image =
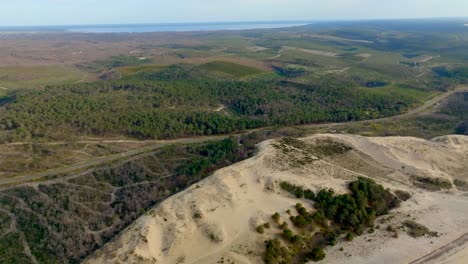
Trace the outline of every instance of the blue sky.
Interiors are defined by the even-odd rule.
[[[273,20],[319,20],[352,19],[401,18],[442,17],[468,17],[468,0],[0,0],[1,15],[0,20],[0,26],[21,25],[50,25],[95,24],[138,23],[202,22],[219,21],[250,21]]]

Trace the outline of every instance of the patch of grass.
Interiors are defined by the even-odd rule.
[[[427,235],[431,237],[434,237],[438,235],[437,232],[430,231],[428,228],[416,222],[411,220],[406,220],[408,221],[404,221],[403,224],[407,229],[407,234],[412,237],[415,238],[423,237],[423,236]]]
[[[468,182],[463,180],[457,179],[455,181],[454,179],[454,183],[457,188],[462,191],[468,191]]]
[[[430,114],[425,114],[409,118],[401,118],[396,121],[392,120],[377,122],[365,122],[360,124],[356,124],[336,126],[334,128],[344,133],[357,134],[364,136],[409,136],[427,139],[449,134],[454,134],[457,126],[460,122],[458,118],[450,116],[434,113]],[[315,132],[324,133],[326,130],[321,131],[312,131]]]
[[[399,199],[403,201],[407,201],[408,200],[411,198],[411,194],[408,192],[400,190],[398,190],[394,192],[395,196]]]
[[[155,71],[160,70],[166,66],[149,64],[150,65],[148,65],[128,66],[119,68],[119,72],[124,76],[126,76],[141,72]]]
[[[398,190],[396,191],[395,192],[395,196],[399,199],[405,202],[409,200],[411,198],[411,194],[409,192],[401,191],[403,190]]]
[[[343,143],[331,140],[332,139],[326,139],[310,144],[304,142],[295,138],[287,137],[282,139],[278,143],[273,145],[277,149],[279,150],[288,157],[288,164],[293,167],[301,167],[311,163],[319,159],[333,156],[347,153],[353,148]]]
[[[151,62],[151,60],[145,57],[123,56],[114,56],[106,60],[90,62],[77,65],[77,67],[83,70],[91,72],[99,72],[116,68],[130,66],[137,66]]]
[[[392,96],[394,97],[405,96],[409,96],[416,100],[420,102],[427,100],[430,96],[434,95],[434,93],[429,91],[419,90],[407,88],[405,88],[395,85],[391,85],[389,86],[382,87],[376,88],[359,88],[361,89],[375,94]]]
[[[43,66],[10,66],[8,67],[0,67],[0,88],[0,98],[9,91],[18,89],[31,88],[37,88],[48,85],[53,85],[72,84],[88,76],[85,73],[74,67]]]
[[[215,61],[204,64],[199,67],[208,71],[220,72],[235,76],[236,78],[252,75],[263,73],[263,71],[259,70],[259,69],[234,63],[230,62],[222,61]]]
[[[261,225],[257,227],[256,230],[259,234],[264,234],[265,231],[264,230],[265,227],[263,226],[265,225]]]
[[[435,178],[425,177],[414,176],[413,179],[413,184],[418,187],[428,190],[433,191],[439,191],[443,189],[449,189],[453,187],[451,182],[450,181],[439,178]]]
[[[307,254],[306,258],[311,260],[315,262],[318,262],[324,259],[326,255],[322,248],[313,248],[312,251]]]

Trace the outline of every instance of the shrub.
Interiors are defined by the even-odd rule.
[[[284,181],[280,183],[280,187],[284,190],[295,196],[297,198],[305,198],[311,200],[312,200],[315,198],[315,194],[312,190],[308,189],[304,189],[298,186],[291,184],[287,182]]]
[[[322,248],[317,247],[317,248],[312,249],[306,256],[307,259],[316,262],[323,260],[325,257],[325,253]]]
[[[354,233],[350,232],[348,232],[345,237],[345,240],[348,241],[352,241],[354,238]]]
[[[263,234],[264,232],[264,227],[265,226],[261,225],[257,227],[256,230],[259,234]]]
[[[272,217],[273,220],[278,223],[280,219],[280,216],[278,212],[277,212],[273,214]]]
[[[411,198],[411,194],[408,192],[400,190],[399,190],[395,191],[395,193],[396,197],[403,201],[406,201],[410,199]]]
[[[283,236],[286,240],[291,241],[291,240],[294,235],[292,231],[289,229],[287,228],[283,230]]]
[[[288,223],[287,222],[283,222],[280,226],[280,229],[284,229],[288,228]]]
[[[452,184],[450,181],[443,179],[439,178],[421,177],[413,177],[413,182],[415,186],[428,190],[433,191],[438,191],[444,189],[448,189],[452,188]]]
[[[272,263],[289,263],[290,261],[291,255],[287,248],[284,247],[278,239],[274,239],[272,240],[266,241],[266,250],[264,255],[264,259],[265,263],[269,264]]]
[[[301,215],[295,216],[297,217],[291,216],[290,218],[294,225],[300,228],[307,226],[310,223]]]
[[[403,224],[406,228],[407,226],[407,231],[408,235],[414,238],[418,238],[426,235],[433,236],[437,236],[437,232],[432,232],[426,227],[416,222],[411,220],[406,220],[408,221],[404,221]]]

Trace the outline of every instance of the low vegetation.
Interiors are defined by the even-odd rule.
[[[199,67],[207,71],[220,72],[231,75],[238,78],[241,77],[258,74],[262,73],[264,71],[259,70],[259,69],[234,63],[225,61],[214,61],[202,65]]]
[[[86,71],[97,72],[101,72],[110,70],[116,68],[128,66],[137,66],[151,62],[151,60],[143,57],[140,58],[132,56],[113,56],[107,60],[97,61],[92,62],[88,63],[78,64],[78,68]]]
[[[428,236],[433,237],[438,236],[438,233],[436,232],[431,231],[426,227],[414,221],[410,220],[407,220],[403,222],[403,226],[405,226],[407,230],[406,230],[408,235],[414,238],[417,238],[422,237],[427,235]]]
[[[290,167],[299,168],[312,163],[317,160],[326,158],[330,158],[338,155],[345,154],[353,149],[352,147],[340,142],[330,139],[321,140],[317,142],[312,143],[308,143],[295,138],[290,137],[286,137],[277,142],[272,146],[281,151],[281,153],[285,155],[286,162]]]
[[[413,182],[415,186],[428,190],[433,191],[438,191],[444,189],[449,189],[453,187],[452,183],[449,181],[444,179],[438,178],[437,178],[414,176],[413,178]]]
[[[464,191],[468,191],[468,182],[463,180],[457,179],[455,181],[454,179],[454,184],[459,190]]]

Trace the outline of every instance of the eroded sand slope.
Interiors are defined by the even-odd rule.
[[[429,177],[450,180],[468,180],[468,136],[446,136],[429,141],[420,139],[396,137],[382,138],[368,138],[351,135],[315,135],[301,140],[308,144],[319,144],[324,141],[341,142],[354,148],[349,152],[322,158],[314,157],[305,165],[301,165],[301,150],[285,153],[276,147],[277,141],[261,142],[259,154],[250,159],[220,170],[213,175],[184,191],[168,199],[139,219],[122,233],[116,240],[108,244],[84,262],[90,263],[217,263],[222,259],[227,263],[262,263],[261,255],[264,249],[264,241],[277,235],[273,228],[261,235],[254,230],[260,224],[271,221],[271,215],[276,212],[283,214],[298,202],[311,207],[310,201],[296,199],[279,189],[279,182],[285,181],[312,189],[333,188],[338,192],[345,191],[347,183],[359,176],[366,176],[393,190],[404,190],[412,193],[412,198],[390,213],[394,216],[387,224],[398,226],[405,220],[414,220],[441,234],[437,237],[412,238],[401,230],[397,239],[383,228],[357,238],[351,242],[340,242],[333,248],[326,248],[327,258],[321,263],[408,263],[422,260],[437,263],[451,263],[451,259],[460,261],[460,256],[467,256],[465,244],[450,247],[450,243],[468,232],[468,194],[456,187],[439,191],[431,191],[416,187],[413,182],[414,177]],[[445,246],[441,254],[427,255]]]

